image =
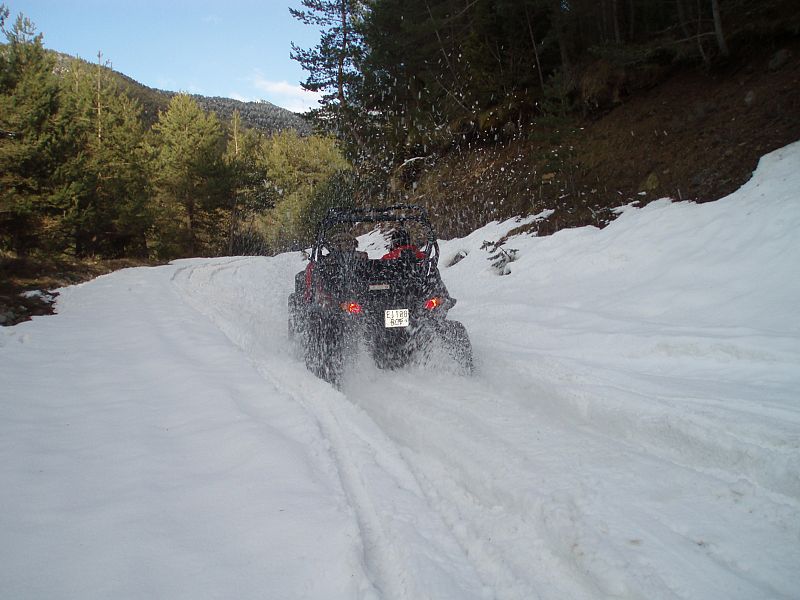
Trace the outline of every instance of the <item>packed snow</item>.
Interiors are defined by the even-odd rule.
[[[262,599],[710,599],[799,598],[800,591],[800,142],[765,156],[750,181],[733,195],[713,203],[655,201],[642,208],[627,205],[609,227],[565,230],[548,237],[513,235],[501,246],[512,259],[495,266],[496,243],[522,222],[492,223],[462,239],[442,242],[441,274],[458,303],[450,315],[467,325],[478,361],[475,375],[463,376],[438,359],[395,371],[380,371],[367,356],[357,355],[339,390],[311,375],[287,340],[287,297],[304,262],[300,255],[181,260],[161,267],[127,269],[60,291],[56,314],[0,330],[0,597],[12,599]]]

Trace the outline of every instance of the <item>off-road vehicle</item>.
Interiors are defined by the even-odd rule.
[[[464,373],[473,371],[472,347],[467,332],[460,322],[447,319],[447,312],[457,302],[448,293],[438,270],[439,248],[434,230],[423,208],[410,205],[396,205],[382,208],[358,209],[330,209],[319,225],[306,268],[295,276],[295,290],[288,298],[289,317],[288,324],[289,337],[297,343],[309,369],[320,378],[338,385],[347,361],[362,347],[368,349],[380,369],[397,369],[416,359],[444,359]],[[357,248],[357,234],[364,240],[373,240],[368,253]]]

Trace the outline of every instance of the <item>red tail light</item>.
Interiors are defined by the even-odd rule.
[[[340,305],[343,310],[351,314],[360,314],[363,310],[361,305],[356,302],[345,302]]]
[[[442,304],[442,298],[438,297],[434,297],[427,300],[424,305],[424,308],[428,310],[433,310]]]

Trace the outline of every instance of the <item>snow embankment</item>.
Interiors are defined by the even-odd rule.
[[[546,238],[517,237],[504,247],[518,249],[517,260],[506,267],[511,275],[495,278],[483,252],[474,252],[447,271],[453,293],[472,300],[458,307],[474,334],[489,338],[499,357],[527,354],[536,360],[522,361],[521,370],[535,374],[537,380],[558,380],[553,368],[569,365],[568,376],[581,375],[559,400],[559,410],[568,411],[574,418],[600,425],[616,435],[653,445],[653,450],[697,466],[726,469],[745,475],[765,488],[797,498],[800,494],[798,395],[800,391],[800,277],[796,276],[800,258],[800,220],[796,192],[800,184],[799,143],[765,156],[750,182],[730,197],[709,204],[654,202],[642,208],[624,207],[619,218],[604,229],[586,228],[563,231]],[[511,225],[502,223],[492,234],[480,231],[445,246],[451,256],[479,245],[482,239],[498,239]],[[493,318],[484,318],[488,304]]]

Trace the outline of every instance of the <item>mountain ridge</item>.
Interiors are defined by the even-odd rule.
[[[230,98],[187,93],[205,112],[214,112],[221,120],[228,121],[232,118],[234,112],[238,111],[245,126],[267,134],[293,129],[303,136],[312,134],[312,126],[302,115],[276,105],[266,100],[252,101],[243,101]],[[101,68],[110,73],[121,90],[141,103],[143,120],[149,127],[157,121],[159,112],[166,110],[172,97],[186,92],[164,90],[150,87],[121,72],[106,64],[100,64]],[[68,72],[71,61],[77,60],[87,65],[97,67],[97,63],[92,63],[82,58],[53,50],[48,50],[56,56],[58,73]]]

